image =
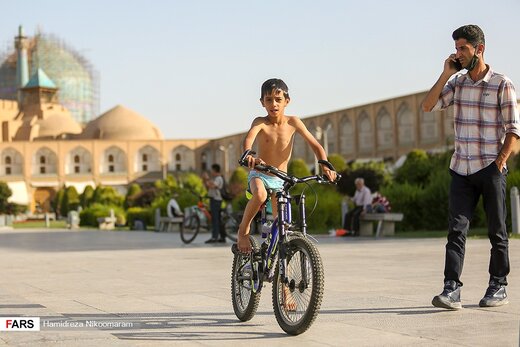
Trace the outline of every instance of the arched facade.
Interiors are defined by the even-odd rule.
[[[66,175],[87,174],[92,171],[92,161],[91,154],[88,150],[81,146],[78,146],[69,152],[66,157],[65,172]]]
[[[0,176],[19,176],[23,174],[23,158],[19,151],[12,148],[7,148],[2,151],[1,156],[0,163],[3,165],[0,165]]]
[[[147,145],[141,148],[140,148],[136,155],[135,161],[135,166],[134,171],[139,173],[154,172],[161,170],[161,165],[160,154],[158,150],[150,145]]]
[[[38,149],[33,156],[32,167],[32,172],[33,176],[50,175],[57,173],[57,168],[58,160],[55,152],[47,147],[43,147]]]
[[[120,148],[116,146],[112,146],[104,151],[101,163],[100,169],[100,173],[105,174],[119,174],[127,172],[127,160],[126,153]]]

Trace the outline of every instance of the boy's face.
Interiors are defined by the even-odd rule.
[[[286,113],[284,111],[290,100],[290,99],[285,97],[283,91],[279,90],[273,90],[270,95],[264,95],[263,99],[261,99],[262,106],[265,108],[269,116],[275,117],[282,116]]]

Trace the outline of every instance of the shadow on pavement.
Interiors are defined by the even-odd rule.
[[[163,233],[131,231],[106,231],[92,230],[70,231],[44,231],[26,232],[18,232],[0,233],[0,248],[26,249],[31,251],[52,252],[110,251],[119,250],[186,248],[209,247],[230,247],[231,243],[217,244],[208,246],[203,243],[207,235],[199,235],[200,239],[188,245],[183,244],[178,233]]]

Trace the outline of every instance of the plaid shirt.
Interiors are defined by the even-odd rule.
[[[476,82],[470,78],[469,73],[457,75],[448,81],[444,87],[437,103],[432,111],[442,110],[454,104],[455,150],[450,163],[450,169],[461,175],[470,175],[490,165],[497,157],[502,147],[507,133],[513,133],[520,137],[520,120],[517,108],[517,100],[514,87],[510,79],[503,75],[493,71],[488,67],[488,71],[484,78]]]

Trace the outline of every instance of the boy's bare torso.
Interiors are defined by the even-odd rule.
[[[296,130],[297,131],[295,119],[297,117],[289,116],[284,116],[278,120],[272,121],[269,116],[264,117],[258,117],[255,121],[255,126],[259,127],[257,136],[258,152],[258,156],[269,165],[274,166],[283,171],[287,171],[288,163],[290,159],[293,145],[293,141]]]

